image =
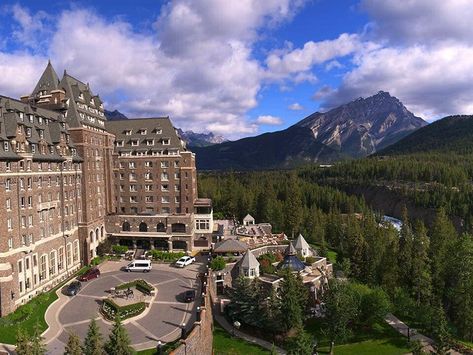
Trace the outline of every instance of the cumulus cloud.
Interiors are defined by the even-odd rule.
[[[281,125],[283,122],[281,118],[275,116],[267,115],[261,115],[256,119],[256,123],[260,124],[273,125]]]
[[[289,105],[288,108],[290,110],[295,111],[299,111],[304,109],[304,107],[298,103],[296,102],[294,103]]]

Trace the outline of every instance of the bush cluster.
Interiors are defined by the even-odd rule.
[[[148,253],[152,256],[153,260],[157,260],[161,261],[172,262],[176,261],[182,257],[186,255],[186,253],[182,252],[171,252],[156,250],[150,250]]]
[[[122,307],[116,304],[113,300],[109,299],[104,299],[102,306],[102,311],[104,315],[107,319],[111,320],[115,319],[117,313],[121,320],[136,316],[144,311],[147,305],[143,302],[139,302],[134,304],[127,305]]]

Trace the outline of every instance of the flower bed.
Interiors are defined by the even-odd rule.
[[[129,288],[134,287],[139,291],[147,295],[151,294],[155,289],[155,288],[144,280],[140,279],[139,280],[135,280],[131,282],[126,283],[116,286],[116,290],[128,289]]]
[[[145,310],[146,306],[145,302],[140,302],[124,306],[120,306],[111,299],[104,299],[102,305],[102,313],[106,319],[111,320],[115,319],[117,314],[123,320],[129,318],[134,317],[140,314]]]

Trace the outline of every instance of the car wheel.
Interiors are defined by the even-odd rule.
[[[97,274],[96,277],[97,278],[100,276]]]

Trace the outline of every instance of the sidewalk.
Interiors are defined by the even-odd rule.
[[[219,312],[218,305],[213,304],[212,308],[214,318],[221,327],[225,329],[228,333],[233,335],[246,341],[253,344],[256,344],[270,351],[274,349],[277,354],[286,354],[286,351],[280,348],[275,346],[271,343],[262,339],[254,337],[242,332],[235,329]]]
[[[417,332],[413,332],[413,330],[411,327],[410,332],[411,332],[410,337],[410,341],[418,341],[423,345],[423,350],[429,353],[435,353],[433,346],[434,340],[422,334]],[[388,324],[401,334],[406,337],[408,336],[408,331],[409,327],[407,325],[392,314],[388,314],[385,318],[386,323]],[[446,352],[450,355],[461,355],[460,353],[452,349]]]

